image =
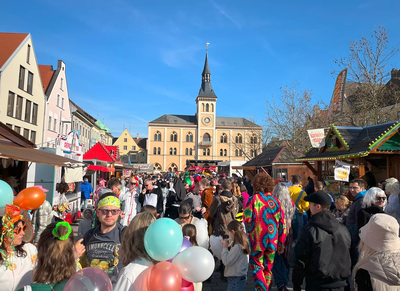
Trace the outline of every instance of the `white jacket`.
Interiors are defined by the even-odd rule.
[[[141,205],[139,202],[139,193],[137,188],[131,193],[128,188],[124,188],[124,192],[121,193],[119,198],[124,204],[124,209],[122,209],[125,215],[124,219],[120,223],[124,226],[128,226],[130,222],[141,209]]]
[[[386,291],[400,291],[400,249],[392,252],[379,252],[365,259],[360,262],[359,269],[364,269],[369,273],[373,290]]]
[[[144,259],[140,259],[132,262],[121,270],[119,273],[117,281],[113,289],[115,291],[141,290],[141,288],[137,285],[138,286],[133,286],[133,284],[139,275],[149,267],[150,267],[154,265],[150,262]]]

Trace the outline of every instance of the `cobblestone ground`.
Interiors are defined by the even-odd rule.
[[[220,279],[220,273],[215,271],[211,279],[211,282],[204,282],[203,285],[202,291],[220,291],[227,290],[227,283]],[[254,284],[249,266],[249,269],[246,287],[245,287],[244,291],[251,291],[255,290],[254,288]],[[74,232],[74,236],[77,237],[77,234],[79,223],[82,220],[80,219],[71,225]],[[273,283],[271,290],[272,291],[277,291],[277,289]],[[289,282],[288,290],[293,290],[292,287],[291,282]]]

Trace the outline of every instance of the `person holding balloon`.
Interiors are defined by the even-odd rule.
[[[144,238],[147,228],[156,220],[154,216],[148,212],[140,212],[133,218],[124,235],[121,247],[121,260],[124,267],[118,275],[118,280],[114,287],[114,291],[123,291],[128,290],[142,272],[156,263],[147,253],[144,244]]]

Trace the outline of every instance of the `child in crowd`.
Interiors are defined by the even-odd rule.
[[[197,233],[195,225],[191,224],[185,224],[182,228],[183,236],[189,240],[193,247],[194,246],[198,246],[197,239],[196,240],[197,234]],[[202,284],[201,282],[199,283],[193,283],[194,291],[201,291],[202,289]]]
[[[84,219],[79,223],[78,234],[78,240],[82,238],[83,238],[84,234],[92,228],[93,215],[94,213],[93,209],[90,207],[89,207],[85,209],[83,213]]]
[[[244,290],[246,285],[247,279],[247,274],[249,261],[250,247],[249,241],[244,231],[244,226],[239,222],[234,220],[229,223],[227,227],[229,232],[229,237],[231,241],[230,246],[232,247],[228,251],[229,240],[225,239],[221,242],[223,246],[222,255],[222,261],[225,266],[224,274],[228,281],[228,286],[227,290],[232,291],[240,291]]]
[[[346,225],[346,220],[350,210],[350,202],[348,198],[344,195],[340,195],[336,197],[335,198],[335,208],[333,211],[333,213],[336,219],[340,221],[342,224]]]
[[[191,224],[185,224],[182,228],[183,236],[189,240],[193,247],[194,246],[198,246],[197,239],[196,241],[197,234],[195,225]]]

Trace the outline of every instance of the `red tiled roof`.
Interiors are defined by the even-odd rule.
[[[19,33],[0,33],[0,69],[4,64],[10,57],[18,47],[21,43],[28,35],[29,34]]]
[[[38,65],[41,78],[43,87],[43,91],[46,92],[47,89],[52,77],[54,73],[53,67],[50,65]]]
[[[146,150],[147,140],[147,138],[133,138],[136,143],[142,150]]]

